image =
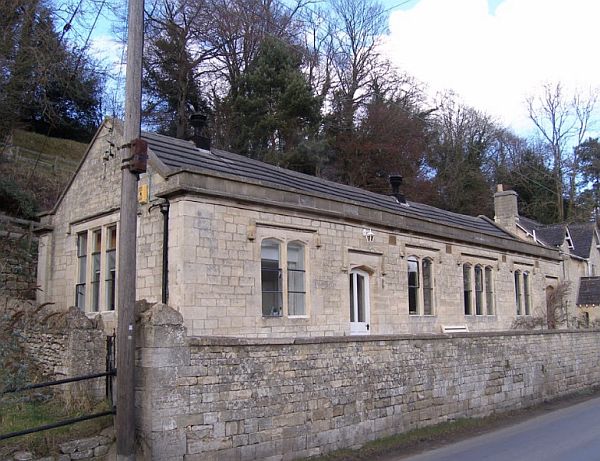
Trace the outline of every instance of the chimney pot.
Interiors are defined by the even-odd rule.
[[[389,175],[389,180],[392,190],[392,195],[397,199],[398,203],[404,204],[406,203],[406,199],[404,195],[400,193],[400,186],[402,185],[403,179],[401,175],[397,174]]]
[[[210,150],[211,145],[211,141],[209,137],[202,136],[202,132],[206,126],[208,118],[206,114],[200,112],[196,112],[190,116],[189,121],[190,125],[194,128],[193,140],[196,146],[196,147],[207,150]]]

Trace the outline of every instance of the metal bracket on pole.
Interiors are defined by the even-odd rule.
[[[128,169],[131,173],[136,174],[146,173],[147,169],[148,149],[148,143],[144,140],[140,138],[136,138],[129,143],[121,146],[121,149],[130,148],[131,156],[123,159],[121,169]]]

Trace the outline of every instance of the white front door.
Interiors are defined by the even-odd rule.
[[[350,290],[350,334],[369,334],[370,327],[369,324],[370,307],[369,300],[369,274],[363,271],[355,269],[351,271],[349,276]]]

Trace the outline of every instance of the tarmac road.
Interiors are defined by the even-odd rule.
[[[468,439],[411,457],[388,458],[392,461],[536,461],[600,461],[600,397],[589,400],[536,417],[521,423]]]

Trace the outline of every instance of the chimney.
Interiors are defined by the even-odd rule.
[[[519,217],[517,199],[517,193],[512,190],[504,190],[504,185],[500,184],[497,187],[497,191],[494,195],[494,202],[495,220],[496,224],[513,234],[517,234],[517,229],[516,225]]]
[[[401,175],[395,174],[389,175],[389,180],[392,190],[392,194],[400,204],[406,204],[406,199],[403,194],[400,193],[400,187],[402,184],[403,179]]]
[[[202,136],[202,133],[207,124],[207,117],[204,113],[196,112],[190,116],[189,120],[190,124],[194,129],[193,141],[198,148],[210,151],[211,143],[210,138]]]

